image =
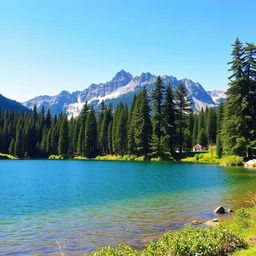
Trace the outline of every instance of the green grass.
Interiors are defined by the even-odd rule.
[[[248,249],[244,250],[240,250],[233,254],[233,256],[255,256],[256,254],[256,247],[251,247]]]
[[[0,159],[9,159],[13,160],[18,159],[16,157],[9,154],[4,154],[0,153]]]
[[[219,226],[209,228],[203,227],[196,228],[198,227],[186,226],[182,230],[175,232],[166,232],[159,240],[150,243],[141,251],[136,250],[126,245],[121,245],[117,247],[107,246],[109,247],[103,247],[96,251],[85,255],[100,256],[182,256],[222,256],[226,255],[239,256],[256,256],[256,205],[250,208],[241,208],[227,218],[221,220]],[[255,195],[251,203],[255,204]]]

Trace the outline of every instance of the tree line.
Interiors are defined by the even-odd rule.
[[[193,145],[199,143],[203,145],[214,144],[216,141],[217,121],[218,112],[213,108],[202,111],[198,114],[193,113],[191,102],[188,96],[188,92],[183,84],[180,84],[174,92],[171,85],[165,87],[160,77],[158,77],[151,95],[149,96],[146,88],[143,88],[134,98],[130,108],[125,104],[120,102],[114,111],[111,105],[107,106],[102,102],[97,113],[92,107],[85,103],[79,117],[68,119],[67,115],[63,114],[56,116],[52,116],[49,110],[46,113],[44,108],[38,113],[36,105],[31,113],[30,112],[0,111],[0,152],[7,153],[20,157],[47,157],[53,154],[62,155],[66,157],[73,156],[84,156],[90,158],[100,155],[115,154],[119,155],[132,154],[139,156],[169,158],[174,157],[177,152],[190,151]]]
[[[21,112],[0,110],[0,152],[7,153],[20,157],[47,157],[52,154],[66,157],[81,156],[92,158],[98,155],[114,154],[118,155],[131,154],[139,156],[156,157],[167,159],[185,151],[191,151],[192,147],[197,144],[204,146],[216,144],[216,152],[219,159],[223,155],[238,155],[247,158],[252,158],[256,153],[256,47],[252,43],[244,45],[237,39],[233,45],[232,58],[230,64],[230,81],[225,104],[221,103],[217,108],[206,108],[198,113],[192,112],[192,105],[185,86],[181,83],[174,91],[171,84],[165,86],[159,76],[150,95],[145,87],[135,96],[129,109],[126,103],[120,102],[114,111],[111,105],[106,105],[103,101],[97,112],[86,101],[78,118],[68,119],[67,115],[63,114],[52,116],[49,110],[45,113],[44,107],[38,114],[36,107],[30,112]]]

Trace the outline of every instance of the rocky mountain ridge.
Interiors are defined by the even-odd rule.
[[[59,95],[51,96],[45,95],[36,97],[23,103],[23,105],[31,109],[36,104],[39,111],[43,105],[46,109],[50,109],[53,114],[59,114],[61,111],[68,114],[69,116],[73,115],[75,117],[79,114],[86,100],[92,105],[97,108],[103,99],[107,104],[111,103],[114,107],[121,101],[125,102],[129,105],[132,103],[133,96],[139,92],[141,88],[145,86],[148,90],[150,94],[158,77],[148,72],[134,77],[129,73],[123,70],[121,70],[115,75],[111,81],[104,83],[92,84],[87,88],[82,91],[76,91],[71,93],[67,91],[62,91]],[[210,93],[205,91],[201,84],[185,78],[180,80],[175,77],[167,75],[161,76],[161,77],[165,86],[169,83],[173,85],[174,91],[181,82],[186,86],[194,108],[197,112],[203,108],[216,106],[216,103]]]

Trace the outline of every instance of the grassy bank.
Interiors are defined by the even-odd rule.
[[[218,226],[209,228],[203,226],[198,228],[190,226],[188,226],[179,231],[173,233],[169,232],[165,233],[162,238],[154,242],[149,243],[144,250],[140,251],[135,250],[125,244],[115,248],[110,246],[101,248],[99,250],[89,254],[84,254],[87,256],[91,255],[94,256],[169,256],[222,256],[226,255],[241,256],[249,255],[248,256],[256,255],[256,206],[249,208],[242,208],[236,211],[234,215],[232,215],[224,220],[222,220]]]
[[[0,153],[0,160],[3,159],[10,159],[14,160],[17,159],[17,158],[13,156],[8,154],[4,154]]]

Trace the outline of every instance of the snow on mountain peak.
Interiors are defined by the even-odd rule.
[[[111,103],[114,107],[121,101],[125,102],[129,105],[132,103],[133,96],[139,92],[144,85],[147,88],[149,93],[151,93],[157,78],[158,77],[148,72],[142,74],[134,77],[129,73],[124,70],[121,70],[115,75],[111,81],[105,83],[95,84],[91,84],[89,87],[82,91],[78,91],[71,93],[67,91],[63,91],[59,94],[55,96],[40,96],[23,103],[26,107],[31,108],[36,104],[39,111],[43,105],[46,109],[50,109],[53,114],[57,114],[61,112],[66,113],[70,116],[78,116],[86,100],[92,105],[97,108],[103,99],[107,104]],[[164,85],[172,84],[174,91],[180,83],[184,84],[188,91],[193,104],[193,108],[198,111],[202,108],[215,106],[215,104],[210,93],[207,93],[201,85],[192,81],[193,80],[185,79],[179,80],[172,76],[165,75],[161,76]]]

